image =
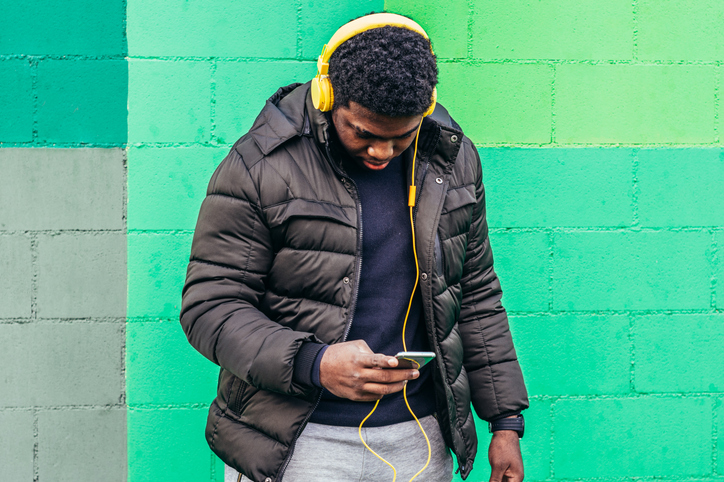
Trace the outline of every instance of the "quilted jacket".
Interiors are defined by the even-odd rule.
[[[321,396],[319,389],[293,382],[294,357],[305,340],[331,344],[345,341],[355,310],[357,284],[362,264],[360,206],[354,182],[348,177],[330,151],[328,117],[312,107],[308,84],[296,84],[282,88],[268,100],[249,132],[239,139],[213,175],[197,221],[183,295],[181,323],[191,345],[221,368],[217,395],[210,408],[205,437],[213,451],[227,464],[255,481],[281,481],[295,444]],[[527,395],[508,327],[488,237],[481,164],[475,148],[441,106],[421,126],[416,170],[417,200],[415,211],[416,243],[421,272],[420,285],[427,336],[437,356],[433,373],[438,418],[445,441],[457,458],[463,479],[469,474],[478,446],[470,402],[480,418],[489,420],[527,408]],[[412,155],[408,149],[406,161],[410,167]]]

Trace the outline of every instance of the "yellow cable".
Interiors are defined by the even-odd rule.
[[[394,466],[378,454],[368,446],[363,437],[361,431],[363,425],[368,418],[373,414],[376,409],[378,405],[380,400],[377,400],[374,406],[368,415],[364,418],[359,426],[358,431],[359,436],[364,446],[378,458],[393,469],[393,482],[395,482],[396,478],[396,470]]]

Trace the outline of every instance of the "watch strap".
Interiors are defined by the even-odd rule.
[[[519,438],[522,438],[524,433],[524,420],[523,416],[519,414],[516,418],[505,418],[489,422],[489,432],[491,433],[502,430],[509,430],[514,431],[518,433]]]

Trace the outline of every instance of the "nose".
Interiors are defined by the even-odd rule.
[[[388,141],[381,140],[372,144],[367,148],[367,152],[369,156],[379,161],[386,161],[390,160],[393,156],[394,149],[393,148],[393,141]]]

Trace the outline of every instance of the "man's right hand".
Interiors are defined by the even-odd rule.
[[[373,353],[364,340],[356,340],[331,345],[326,349],[320,364],[320,382],[322,386],[338,397],[346,398],[355,401],[372,401],[380,399],[385,395],[396,392],[401,391],[408,380],[419,378],[419,371],[412,369],[397,369],[398,362],[395,357]]]

